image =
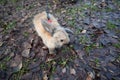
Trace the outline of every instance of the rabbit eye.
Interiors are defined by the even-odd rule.
[[[63,40],[59,40],[62,42],[63,42]]]

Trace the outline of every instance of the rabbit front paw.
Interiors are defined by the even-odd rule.
[[[56,53],[55,49],[49,49],[49,54],[55,54]]]

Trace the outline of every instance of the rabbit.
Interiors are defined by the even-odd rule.
[[[55,49],[58,48],[60,48],[64,45],[69,43],[70,41],[70,39],[68,33],[67,33],[65,28],[61,27],[61,26],[52,14],[49,14],[50,18],[52,22],[48,22],[47,19],[47,14],[44,10],[44,12],[38,14],[34,16],[33,21],[34,26],[36,31],[40,37],[41,37],[44,44],[49,50],[49,54],[53,54],[55,53]]]

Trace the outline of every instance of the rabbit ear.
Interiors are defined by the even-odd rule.
[[[73,31],[68,28],[64,28],[66,32],[74,34]]]
[[[54,32],[54,29],[53,25],[46,20],[41,20],[41,22],[43,26],[46,31],[50,32],[51,36]]]

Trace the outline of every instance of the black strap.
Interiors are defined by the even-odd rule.
[[[46,8],[47,18],[49,20],[50,20],[49,11],[48,5],[49,6],[48,0],[46,0],[47,4]]]

